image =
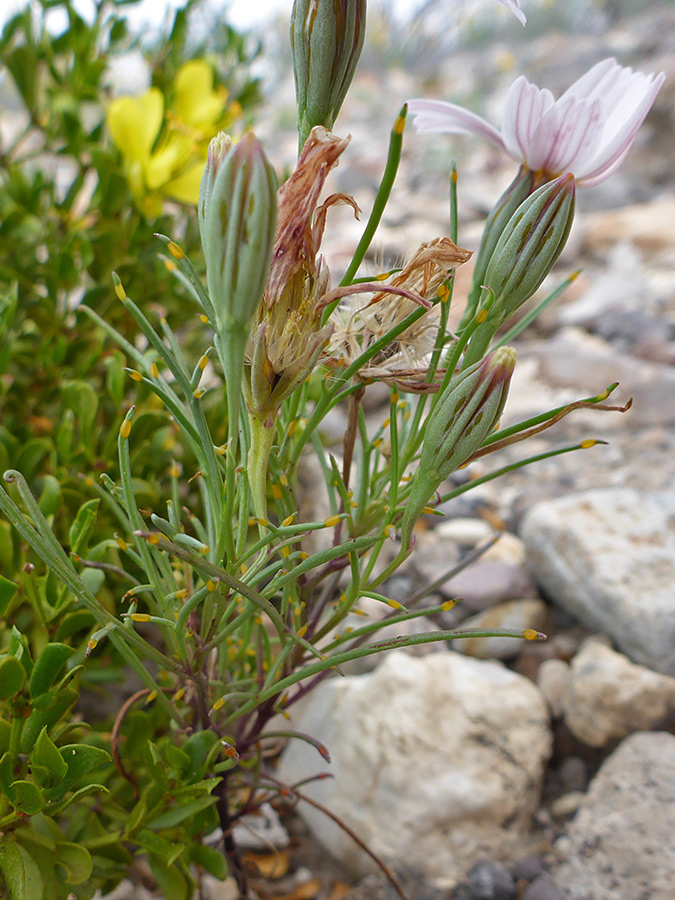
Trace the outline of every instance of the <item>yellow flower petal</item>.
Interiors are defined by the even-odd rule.
[[[150,189],[155,189],[172,179],[175,174],[185,168],[194,156],[194,143],[188,136],[175,132],[171,132],[159,148],[147,161],[145,172],[146,183]]]
[[[163,189],[167,195],[180,202],[194,204],[198,203],[200,185],[206,160],[204,159],[199,162],[192,165],[186,171],[176,178],[167,183]]]
[[[203,60],[192,60],[180,67],[174,82],[174,95],[171,107],[177,118],[184,123],[209,134],[214,130],[216,124],[222,115],[227,95],[214,90],[214,73],[210,64]]]
[[[107,125],[114,142],[126,158],[145,163],[149,156],[162,124],[164,108],[163,96],[157,88],[152,89],[137,97],[121,97],[113,101],[108,108],[106,116]]]

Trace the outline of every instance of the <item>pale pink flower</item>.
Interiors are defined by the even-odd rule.
[[[408,105],[409,113],[416,115],[415,126],[419,133],[455,133],[481,136],[533,171],[540,173],[548,180],[571,172],[580,186],[595,185],[609,177],[622,163],[665,78],[665,74],[646,75],[621,66],[611,57],[599,63],[579,79],[556,101],[550,91],[536,87],[521,75],[508,90],[504,109],[501,132],[479,116],[454,104],[433,100],[411,100]]]
[[[499,2],[513,13],[524,26],[526,23],[526,17],[520,7],[520,0],[497,0]]]

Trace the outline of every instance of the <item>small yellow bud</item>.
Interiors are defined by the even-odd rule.
[[[208,592],[212,592],[216,591],[218,586],[217,583],[210,579],[206,582],[206,587]]]
[[[174,258],[179,260],[185,258],[185,254],[179,245],[172,241],[170,241],[167,248],[170,253]]]
[[[282,498],[282,492],[281,487],[277,484],[273,484],[272,489],[272,495],[274,499],[278,500]]]
[[[123,439],[127,439],[129,437],[131,430],[131,420],[125,419],[122,424],[120,428],[120,435]]]
[[[186,688],[185,687],[181,687],[174,695],[174,701],[180,701],[184,697],[186,692]]]
[[[446,612],[452,610],[456,604],[456,600],[446,600],[441,605],[441,610]]]
[[[213,710],[216,711],[220,710],[225,704],[225,699],[222,697],[217,699],[213,705]]]
[[[208,317],[204,314],[199,314],[199,317],[203,324],[210,324],[210,321]]]
[[[160,377],[159,376],[159,370],[157,364],[153,361],[151,364],[149,369],[151,377],[156,378]]]
[[[147,536],[147,540],[149,544],[156,545],[159,543],[160,537],[158,533],[152,533]]]
[[[198,388],[193,391],[193,397],[196,399],[201,399],[206,392],[206,388]]]
[[[133,613],[128,617],[132,620],[136,622],[148,622],[151,617],[148,613]]]
[[[141,382],[143,379],[143,375],[136,370],[128,370],[129,377],[136,382]]]
[[[126,541],[122,538],[116,534],[115,539],[117,544],[120,549],[124,551],[128,550],[128,545]]]
[[[240,573],[243,577],[247,572],[248,568],[246,565],[242,563],[240,567]]]
[[[596,445],[598,441],[594,439],[586,439],[580,442],[580,447],[583,449],[587,449]]]
[[[303,637],[306,633],[308,629],[308,627],[306,624],[302,626],[297,630],[297,636],[299,637]]]
[[[119,278],[115,283],[115,291],[117,296],[120,301],[123,301],[127,299],[127,295],[125,290]]]
[[[205,352],[200,358],[198,362],[198,367],[202,372],[206,368],[209,358],[209,352]]]
[[[291,525],[295,519],[296,513],[293,513],[284,519],[281,524],[282,527],[287,527]]]
[[[340,515],[333,515],[324,520],[324,527],[332,527],[338,524],[340,520]]]
[[[283,546],[281,550],[282,556],[287,559],[290,555],[290,547],[288,546]]]
[[[399,115],[396,120],[393,129],[394,133],[398,135],[402,135],[405,127],[406,117],[402,115]]]
[[[309,554],[305,551],[301,551],[298,555],[299,560],[305,560],[309,558]]]
[[[387,601],[387,605],[393,609],[401,609],[403,608],[402,604],[398,601],[394,599],[390,599]]]
[[[156,699],[157,695],[157,691],[155,690],[149,693],[147,697],[145,703],[146,706],[153,702]]]

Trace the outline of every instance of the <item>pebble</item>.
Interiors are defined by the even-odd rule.
[[[578,739],[593,747],[603,747],[637,730],[657,730],[675,721],[675,678],[660,674],[630,661],[627,657],[613,650],[603,640],[593,637],[586,640],[571,663],[569,680],[562,701],[566,725]]]
[[[662,732],[640,732],[627,737],[603,764],[593,780],[576,816],[568,826],[569,844],[565,861],[553,874],[558,883],[566,885],[569,900],[634,900],[645,897],[651,900],[672,900],[675,877],[675,846],[672,841],[675,830],[675,736]]]
[[[480,860],[472,867],[467,878],[467,884],[475,900],[513,900],[516,896],[516,886],[512,875],[503,864],[492,860]]]
[[[559,820],[569,818],[577,812],[585,797],[584,791],[572,791],[561,796],[554,800],[550,807],[551,813],[554,818]]]
[[[507,562],[481,559],[464,569],[448,581],[442,591],[447,597],[461,597],[463,607],[473,612],[479,612],[507,601],[535,597],[537,593],[533,583],[523,568]]]
[[[566,695],[572,677],[569,664],[560,659],[555,658],[544,660],[539,667],[536,676],[536,683],[546,700],[553,719],[561,718],[563,714]]]
[[[527,546],[530,571],[552,601],[571,612],[590,628],[610,636],[620,649],[634,661],[662,673],[675,676],[675,596],[672,588],[675,577],[675,491],[638,491],[627,487],[590,491],[538,504],[529,511],[522,524],[521,534]],[[668,403],[675,409],[671,394]]]
[[[544,873],[536,878],[525,890],[522,896],[522,900],[566,900],[565,893],[548,874]]]
[[[421,869],[429,879],[444,879],[449,885],[464,878],[472,865],[487,856],[504,859],[523,846],[539,798],[541,781],[552,744],[545,702],[534,684],[497,662],[476,660],[448,650],[418,658],[399,651],[388,653],[373,673],[325,680],[291,709],[292,729],[308,733],[328,747],[331,755],[330,778],[306,784],[304,793],[329,808],[355,830],[374,852],[386,859],[403,859]],[[337,825],[311,806],[300,804],[298,810],[316,840],[343,864],[345,871],[365,875],[372,869],[372,862]],[[298,740],[289,743],[282,755],[277,777],[289,784],[328,770],[312,745]],[[411,760],[415,761],[415,778],[410,777]]]
[[[516,862],[512,869],[512,876],[518,881],[525,880],[523,881],[531,882],[545,871],[545,866],[544,861],[540,856],[533,854],[529,854]]]
[[[464,517],[460,517],[440,522],[435,531],[439,538],[452,541],[460,545],[473,548],[487,541],[494,535],[494,531],[488,523],[481,519]]]

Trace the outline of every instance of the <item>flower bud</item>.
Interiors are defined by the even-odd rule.
[[[568,174],[540,187],[521,204],[505,226],[490,259],[484,278],[484,286],[495,295],[489,314],[472,335],[464,355],[464,366],[468,367],[483,357],[494,335],[506,319],[534,294],[551,270],[565,246],[574,217],[576,184],[573,176]]]
[[[249,132],[231,149],[225,135],[218,135],[211,143],[200,190],[199,211],[200,234],[206,263],[209,294],[215,311],[217,330],[248,330],[259,304],[267,281],[275,233],[277,212],[276,176],[257,138]]]
[[[290,33],[298,112],[299,146],[303,146],[312,128],[319,124],[331,130],[351,83],[362,48],[365,34],[366,0],[295,0],[292,11]]]
[[[441,483],[479,448],[498,422],[505,404],[517,356],[515,348],[501,347],[454,379],[440,398],[432,412],[426,431],[418,468],[413,480],[401,527],[404,546],[409,542],[415,522]]]
[[[489,262],[484,283],[494,291],[498,303],[503,300],[506,317],[513,313],[518,307],[533,295],[553,267],[565,245],[572,225],[575,209],[575,179],[570,173],[544,185],[528,197],[518,208],[505,227]]]
[[[485,279],[485,274],[496,246],[509,221],[518,208],[535,190],[536,182],[535,174],[522,165],[517,176],[504,192],[493,208],[486,222],[478,251],[476,255],[476,260],[465,318],[462,324],[469,320],[479,301]]]

